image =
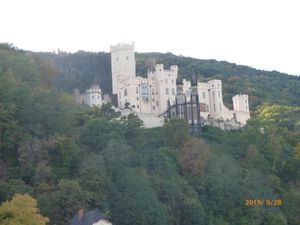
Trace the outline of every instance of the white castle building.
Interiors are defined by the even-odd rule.
[[[86,93],[84,93],[80,94],[78,89],[75,89],[74,92],[75,102],[81,104],[86,104],[92,107],[93,106],[101,107],[101,106],[103,103],[103,97],[102,92],[99,86],[94,84],[90,88],[86,90]]]
[[[230,122],[233,127],[242,127],[250,117],[248,95],[240,94],[233,96],[233,110],[228,109],[223,103],[222,88],[222,84],[221,80],[212,80],[205,83],[196,81],[195,85],[191,85],[191,81],[183,80],[180,84],[176,83],[178,76],[178,65],[172,65],[167,71],[162,64],[157,64],[154,71],[149,71],[147,78],[136,75],[136,67],[134,49],[134,43],[130,44],[119,44],[111,47],[112,90],[117,96],[119,109],[129,109],[134,112],[142,119],[147,127],[162,125],[163,121],[157,117],[164,114],[169,110],[171,106],[178,103],[179,95],[184,96],[185,102],[191,101],[192,88],[194,88],[193,92],[197,94],[199,106],[198,110],[203,121],[210,125],[218,126],[224,129],[224,125],[217,125],[211,121],[223,121],[225,124]],[[180,117],[178,113],[173,112],[173,117]],[[191,118],[186,118],[189,123]],[[187,112],[186,117],[190,116]],[[157,122],[158,119],[162,122]]]

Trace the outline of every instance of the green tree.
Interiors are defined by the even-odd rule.
[[[69,137],[64,134],[57,134],[50,138],[47,144],[47,149],[49,154],[50,160],[50,165],[52,166],[54,174],[55,174],[58,179],[63,178],[68,178],[72,176],[72,175],[76,173],[76,169],[78,166],[79,160],[81,155],[81,151],[79,147],[72,138]]]
[[[167,145],[175,149],[183,147],[183,146],[189,139],[189,126],[184,119],[172,119],[171,120],[165,123],[163,127],[163,130],[165,142]]]
[[[154,191],[146,180],[142,178],[127,171],[123,171],[123,174],[117,177],[115,181],[115,187],[113,188],[110,200],[111,215],[111,219],[114,224],[131,225],[133,224],[138,225],[163,225],[167,224],[167,214],[166,209],[159,201],[157,196]]]
[[[55,192],[50,196],[54,199],[47,199],[54,202],[50,205],[55,206],[50,213],[49,217],[51,221],[55,221],[56,225],[64,225],[69,223],[71,219],[76,213],[77,209],[82,207],[86,208],[89,204],[90,198],[91,198],[90,194],[86,191],[82,190],[81,186],[79,185],[77,181],[71,180],[60,180],[58,184]]]

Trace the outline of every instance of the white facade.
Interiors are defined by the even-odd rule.
[[[83,94],[80,94],[78,90],[76,90],[74,91],[75,101],[78,103],[82,104],[86,104],[92,107],[92,106],[101,107],[103,103],[102,94],[102,92],[99,86],[100,85],[91,85],[91,87],[85,91],[87,92]]]
[[[111,59],[112,81],[112,93],[114,94],[118,94],[119,85],[119,81],[130,77],[135,77],[136,75],[136,68],[134,50],[134,43],[130,43],[132,44],[120,44],[113,46],[110,47],[111,53]]]
[[[198,92],[200,107],[200,113],[202,118],[205,119],[222,120],[226,121],[233,120],[242,124],[245,125],[247,120],[250,119],[249,103],[248,99],[248,95],[244,94],[235,95],[232,99],[233,101],[233,110],[228,109],[223,103],[222,88],[222,84],[221,80],[211,80],[206,83],[198,82],[197,84]],[[190,81],[183,80],[183,89],[186,96],[187,101],[190,101],[191,85]]]

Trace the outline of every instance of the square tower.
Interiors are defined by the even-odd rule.
[[[121,44],[115,45],[110,47],[111,53],[111,60],[112,82],[112,92],[113,94],[117,94],[118,92],[120,81],[130,77],[135,77],[136,75],[136,66],[134,50],[134,43],[130,43],[132,44]]]

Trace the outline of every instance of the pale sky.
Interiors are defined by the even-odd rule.
[[[135,42],[135,51],[140,52],[171,52],[177,55],[189,56],[194,58],[223,60],[266,70],[275,70],[292,74],[300,75],[300,0],[294,0],[146,0],[0,0],[0,42],[9,42],[22,49],[36,51],[53,51],[58,49],[70,52],[81,50],[97,52],[102,51],[109,52],[109,46],[119,43]]]

